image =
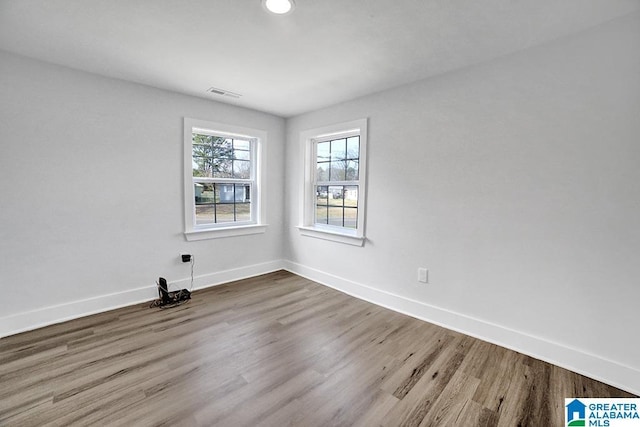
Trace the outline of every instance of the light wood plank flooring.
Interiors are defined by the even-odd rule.
[[[150,309],[147,304],[128,307],[1,339],[0,344],[0,426],[85,425],[153,426],[158,425],[251,426],[560,426],[564,421],[563,406],[565,397],[632,397],[623,391],[518,353],[387,310],[283,271],[196,292],[192,302],[170,310]]]

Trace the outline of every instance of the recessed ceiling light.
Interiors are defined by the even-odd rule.
[[[295,5],[293,0],[262,0],[262,3],[265,8],[272,13],[281,15],[289,13],[294,9]]]

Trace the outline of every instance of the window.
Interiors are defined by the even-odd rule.
[[[185,234],[188,240],[196,240],[237,235],[260,233],[265,230],[260,200],[261,183],[260,150],[266,139],[266,133],[263,131],[185,118],[184,123],[185,209]]]
[[[367,119],[356,121],[303,132],[302,139],[305,146],[305,188],[302,224],[299,228],[302,234],[361,246],[364,242],[365,207],[366,133]]]

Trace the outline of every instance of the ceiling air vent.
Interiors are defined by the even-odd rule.
[[[212,87],[206,90],[208,91],[206,92],[212,93],[218,95],[230,97],[235,98],[240,98],[241,96],[242,95],[233,92],[218,88]]]

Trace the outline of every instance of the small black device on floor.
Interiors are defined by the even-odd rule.
[[[177,306],[191,299],[191,293],[188,289],[183,289],[179,291],[173,292],[168,291],[168,286],[167,282],[165,278],[160,277],[157,283],[159,295],[159,299],[155,301],[151,304],[151,307],[169,308]]]

